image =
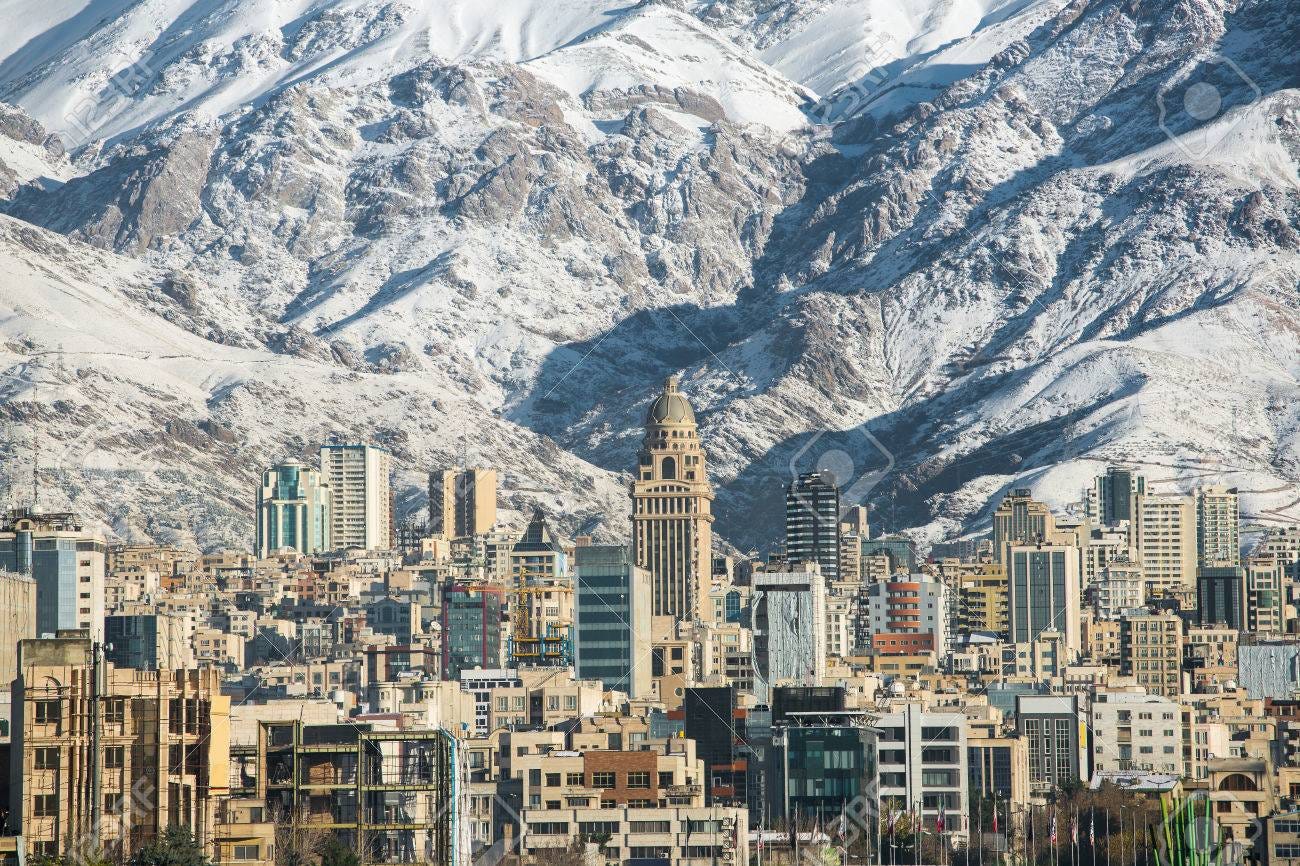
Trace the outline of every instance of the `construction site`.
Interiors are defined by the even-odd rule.
[[[443,731],[377,730],[370,724],[305,725],[299,722],[262,722],[254,754],[231,755],[241,769],[242,794],[264,801],[269,818],[296,831],[329,831],[355,851],[364,864],[421,863],[452,865],[460,862],[457,806],[459,795],[457,742]]]

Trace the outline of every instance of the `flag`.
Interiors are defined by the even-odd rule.
[[[945,822],[944,817],[944,813],[941,808],[936,817],[936,832],[941,835],[944,831],[944,826]]]
[[[1089,836],[1090,846],[1095,847],[1096,838],[1095,835],[1095,809],[1090,812],[1090,817]]]
[[[999,832],[998,815],[998,805],[996,799],[993,804],[992,825],[992,830],[995,835]]]
[[[1054,809],[1051,815],[1050,830],[1050,842],[1054,847],[1058,842],[1057,817]]]
[[[1071,826],[1071,834],[1072,844],[1076,846],[1078,845],[1078,831],[1079,829],[1077,812],[1072,819]]]

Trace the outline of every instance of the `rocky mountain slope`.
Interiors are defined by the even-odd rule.
[[[932,538],[976,525],[991,498],[1010,484],[1034,486],[1057,502],[1071,498],[1102,460],[1150,461],[1148,475],[1184,486],[1209,478],[1240,486],[1257,520],[1295,519],[1300,453],[1300,231],[1298,11],[1268,2],[985,0],[905,3],[894,16],[863,16],[861,0],[758,0],[390,3],[233,0],[192,6],[173,0],[62,0],[0,41],[0,150],[0,290],[9,500],[29,499],[34,464],[43,504],[77,506],[124,536],[247,545],[256,467],[334,436],[377,438],[396,452],[403,509],[418,511],[424,470],[451,460],[501,465],[510,506],[542,506],[569,527],[617,539],[624,533],[624,487],[644,406],[667,372],[680,371],[699,411],[719,490],[719,532],[745,548],[778,538],[778,491],[793,472],[819,465],[837,470],[852,498],[871,501],[882,524]]]

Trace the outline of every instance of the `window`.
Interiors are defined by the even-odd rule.
[[[630,824],[630,832],[635,833],[667,833],[671,832],[671,821],[632,821]]]
[[[560,822],[541,822],[529,824],[529,829],[534,833],[540,835],[560,835],[567,836],[569,833],[569,824],[566,822]]]
[[[615,787],[615,774],[612,772],[592,772],[592,782],[591,786],[594,788],[611,788]]]
[[[545,777],[546,781],[545,783],[547,787],[559,787],[561,784],[561,773],[547,773]]]
[[[674,784],[672,771],[658,772],[658,787],[663,788],[671,787]]]
[[[626,802],[627,808],[652,808],[656,806],[654,801],[647,799],[631,799]]]
[[[59,722],[61,717],[60,708],[60,702],[57,700],[41,700],[36,702],[35,709],[35,720],[37,724],[54,724]]]
[[[650,788],[650,776],[649,772],[629,772],[627,775],[627,787],[630,789],[646,789]]]
[[[56,817],[58,810],[58,799],[56,794],[36,794],[33,799],[34,811],[35,817]]]
[[[111,746],[104,749],[104,766],[108,769],[121,769],[124,764],[124,746]]]
[[[39,770],[56,770],[59,766],[59,747],[40,747],[35,749],[35,768]]]
[[[584,775],[580,772],[571,772],[567,774],[566,781],[567,786],[580,787],[584,785]]]
[[[120,724],[124,722],[125,714],[125,698],[109,698],[104,701],[106,723]]]
[[[110,815],[118,815],[122,814],[124,798],[120,794],[114,793],[104,794],[104,813]]]
[[[232,849],[232,859],[236,861],[241,861],[260,860],[260,845],[235,845]]]

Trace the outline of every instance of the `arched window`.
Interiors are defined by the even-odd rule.
[[[1249,777],[1240,773],[1235,773],[1228,776],[1221,781],[1219,786],[1219,790],[1224,791],[1254,791],[1258,790],[1254,781]]]
[[[672,456],[663,458],[661,476],[665,479],[676,479],[676,460]]]

